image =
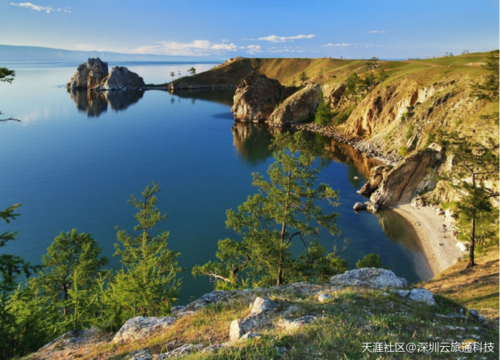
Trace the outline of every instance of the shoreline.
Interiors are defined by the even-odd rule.
[[[437,215],[433,207],[426,206],[418,208],[414,208],[409,204],[400,204],[389,208],[404,217],[411,225],[414,229],[421,244],[430,267],[434,278],[439,274],[456,263],[463,254],[457,246],[457,242],[452,235],[451,230],[447,230],[444,234],[441,230],[441,225],[446,222],[443,215]]]

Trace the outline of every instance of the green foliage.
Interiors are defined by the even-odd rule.
[[[378,79],[379,83],[381,83],[386,80],[389,76],[382,67],[379,71],[378,75]]]
[[[40,274],[30,285],[41,290],[41,294],[54,309],[57,315],[58,330],[65,331],[85,328],[94,324],[100,306],[99,279],[107,276],[104,267],[108,262],[107,258],[100,256],[102,249],[98,247],[97,242],[90,234],[79,233],[74,228],[71,232],[63,233],[56,237],[47,250],[47,254],[42,257],[44,269]]]
[[[25,326],[31,326],[32,318],[20,317],[15,307],[15,300],[14,296],[18,287],[18,278],[22,275],[28,277],[39,270],[39,266],[34,266],[26,262],[21,257],[3,252],[0,256],[0,355],[0,359],[9,359],[13,356],[23,354],[25,347],[31,345],[33,340],[26,337]],[[15,220],[19,215],[16,210],[21,204],[15,204],[0,212],[0,219],[9,224],[11,220]],[[0,234],[0,248],[4,247],[8,242],[16,240],[17,232],[6,231]]]
[[[430,145],[436,141],[436,135],[432,132],[431,131],[428,135],[426,142],[426,147]]]
[[[191,75],[195,75],[196,73],[196,69],[193,67],[191,67],[188,71]]]
[[[408,148],[405,146],[401,146],[399,149],[399,153],[401,157],[405,157],[408,153]]]
[[[356,106],[357,105],[353,105],[345,109],[339,114],[334,116],[333,121],[335,125],[339,125],[345,122],[349,117],[354,110]]]
[[[495,101],[499,99],[499,50],[491,51],[487,58],[486,65],[482,67],[491,72],[486,77],[485,83],[481,84],[476,84],[472,85],[474,92],[474,96],[481,100]]]
[[[330,123],[332,118],[333,114],[331,110],[331,104],[328,100],[326,103],[322,94],[320,94],[320,100],[318,105],[315,111],[315,122],[318,124],[322,125],[326,125]]]
[[[379,255],[374,253],[372,253],[366,255],[356,263],[356,268],[360,269],[363,268],[382,268],[382,265],[381,260]]]
[[[486,187],[486,180],[497,180],[499,175],[498,160],[498,144],[491,138],[484,144],[478,143],[473,136],[461,136],[455,132],[447,133],[441,130],[437,132],[439,142],[446,147],[448,156],[453,156],[454,170],[435,176],[439,180],[448,181],[453,188],[463,195],[458,205],[459,222],[462,226],[461,237],[469,231],[469,258],[468,267],[475,266],[474,255],[477,237],[478,223],[492,221],[497,222],[498,218],[493,219],[494,211],[490,199],[499,196],[498,191]],[[485,238],[491,238],[495,229],[482,227],[478,234],[484,233]],[[482,246],[486,241],[482,241],[477,245]]]
[[[169,232],[161,231],[157,236],[153,236],[157,224],[166,220],[168,214],[162,214],[156,206],[157,199],[155,195],[160,191],[156,183],[151,186],[147,186],[141,194],[143,199],[138,199],[132,195],[130,202],[138,211],[135,216],[138,222],[132,234],[125,230],[118,231],[115,256],[120,256],[123,267],[109,283],[108,288],[105,293],[105,302],[109,305],[108,312],[109,319],[119,325],[126,319],[136,316],[160,316],[169,314],[171,307],[176,300],[180,289],[180,280],[176,279],[177,273],[181,271],[176,260],[180,253],[170,250],[167,243]]]
[[[14,81],[15,74],[15,70],[10,70],[4,67],[0,67],[0,80],[1,82],[5,82],[12,83],[13,79]]]
[[[338,206],[338,193],[324,183],[314,187],[320,170],[312,165],[316,159],[302,132],[292,135],[288,133],[278,135],[272,144],[273,154],[276,161],[268,168],[269,182],[259,173],[253,173],[253,185],[259,189],[258,193],[249,197],[237,210],[228,209],[226,225],[242,237],[241,241],[227,239],[219,241],[216,256],[222,262],[211,262],[201,266],[194,266],[193,275],[204,275],[212,277],[216,282],[217,287],[236,288],[247,282],[245,286],[261,286],[280,285],[304,279],[323,278],[328,271],[342,271],[344,263],[335,259],[334,255],[324,256],[325,251],[314,241],[319,233],[319,226],[326,228],[332,235],[339,232],[336,226],[336,213],[325,214],[322,208],[315,203],[326,199],[332,206]],[[294,259],[291,252],[292,240],[299,241],[304,247],[307,254]],[[332,266],[334,270],[326,270],[327,266]],[[314,263],[317,269],[309,268]]]
[[[357,104],[357,98],[359,95],[359,90],[358,86],[360,81],[360,79],[357,74],[358,73],[352,72],[354,73],[350,74],[346,80],[346,87],[345,94],[348,98],[349,99],[354,98]]]
[[[410,139],[412,137],[414,129],[414,124],[412,123],[410,123],[405,137],[407,138],[405,139]]]
[[[379,59],[375,57],[373,57],[370,59],[365,61],[365,66],[367,71],[371,71],[377,68],[378,67]]]
[[[393,129],[387,133],[384,137],[385,140],[389,140],[392,136],[395,130],[396,129]]]
[[[305,71],[302,71],[299,76],[299,81],[300,79],[301,83],[305,82],[308,78],[307,73],[306,75]]]

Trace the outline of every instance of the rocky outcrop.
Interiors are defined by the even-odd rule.
[[[385,287],[402,288],[408,286],[406,279],[398,277],[390,270],[375,268],[363,268],[344,272],[346,273],[334,276],[330,279],[330,283],[335,285],[354,286],[365,286],[375,288],[387,288]]]
[[[298,91],[289,97],[273,111],[268,120],[269,126],[284,127],[303,122],[312,116],[319,102],[321,94],[321,86],[310,84],[303,89]]]
[[[427,148],[413,153],[408,156],[396,166],[387,172],[378,187],[376,191],[371,194],[370,198],[370,202],[381,207],[386,207],[394,205],[399,202],[404,203],[409,203],[415,194],[421,181],[425,179],[428,170],[434,165],[437,158],[441,156],[438,152],[431,148]]]
[[[89,58],[87,62],[79,65],[76,72],[73,76],[68,84],[68,88],[75,89],[87,89],[92,88],[98,85],[108,74],[108,64],[102,61],[98,58]]]
[[[163,330],[170,326],[175,320],[175,317],[143,317],[135,317],[126,321],[124,325],[120,329],[113,339],[114,343],[140,339],[144,338],[149,336],[155,332]]]
[[[141,88],[145,86],[143,79],[137,74],[129,70],[125,67],[113,67],[110,73],[108,73],[108,64],[102,61],[98,58],[89,58],[87,62],[79,65],[76,72],[67,85],[68,89],[74,90],[78,89],[83,90],[107,91],[108,90],[124,90]]]
[[[370,169],[370,175],[368,181],[361,189],[357,191],[358,194],[368,196],[372,194],[378,187],[384,178],[384,176],[390,168],[386,166],[380,165],[382,166],[375,166]]]
[[[231,321],[229,337],[232,342],[238,340],[253,330],[258,330],[271,323],[272,318],[269,314],[277,307],[276,303],[267,298],[257,297],[251,307],[250,313],[246,318]]]
[[[283,99],[285,87],[280,84],[278,80],[268,78],[264,75],[253,72],[250,75],[243,79],[237,88],[234,97],[234,104],[231,110],[236,121],[245,122],[265,122],[276,107]]]
[[[136,73],[132,72],[125,67],[117,66],[119,67],[113,67],[109,75],[102,80],[99,85],[94,88],[97,91],[109,90],[134,89],[144,87],[145,85],[143,78]]]

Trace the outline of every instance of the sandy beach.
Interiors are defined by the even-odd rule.
[[[402,216],[414,227],[425,253],[434,276],[440,273],[452,265],[464,254],[457,245],[457,241],[454,238],[450,229],[443,233],[442,230],[442,224],[445,223],[445,216],[436,214],[435,208],[426,206],[418,208],[414,208],[409,204],[403,204],[391,208],[396,212]]]

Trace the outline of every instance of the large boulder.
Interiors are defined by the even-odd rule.
[[[174,323],[176,319],[175,317],[140,317],[135,317],[128,320],[125,323],[114,337],[113,340],[114,343],[121,342],[125,342],[130,340],[134,340],[143,339],[149,336],[158,331],[164,330]]]
[[[98,91],[103,90],[112,90],[129,89],[140,88],[145,86],[144,79],[136,73],[132,72],[125,67],[117,66],[119,67],[113,67],[110,73],[107,77],[102,80],[101,84],[94,89]]]
[[[330,280],[330,284],[350,286],[364,286],[374,288],[387,288],[385,287],[400,288],[404,287],[408,285],[408,283],[406,279],[398,277],[390,270],[375,268],[363,268],[361,269],[351,270],[339,275],[333,276]]]
[[[305,88],[298,91],[289,97],[275,109],[269,117],[268,122],[271,126],[282,127],[300,123],[312,116],[319,102],[321,94],[321,88],[319,85],[309,84]]]
[[[108,64],[102,61],[98,58],[89,58],[87,62],[79,65],[75,73],[68,84],[68,88],[75,89],[87,89],[92,88],[98,85],[108,74]]]
[[[283,100],[285,88],[278,80],[268,78],[262,74],[252,72],[250,75],[243,79],[237,88],[234,97],[234,104],[231,110],[236,121],[243,122],[265,122],[278,104]]]

